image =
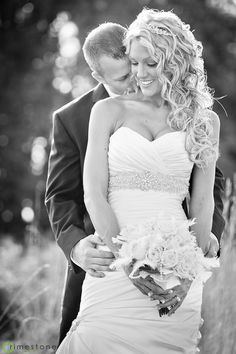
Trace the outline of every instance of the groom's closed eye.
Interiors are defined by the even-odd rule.
[[[130,73],[127,74],[116,80],[119,81],[124,81],[129,78],[130,74]]]

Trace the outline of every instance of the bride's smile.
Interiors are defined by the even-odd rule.
[[[157,63],[151,56],[148,50],[142,43],[140,39],[133,39],[130,48],[129,56],[131,63],[131,69],[134,76],[144,96],[151,97],[160,97],[161,90],[162,86],[158,78],[157,69]]]

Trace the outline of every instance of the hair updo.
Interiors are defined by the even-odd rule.
[[[213,96],[207,84],[202,55],[202,43],[196,40],[193,34],[190,30],[190,26],[183,23],[177,15],[169,11],[160,11],[148,9],[144,9],[137,17],[128,29],[125,39],[126,52],[129,53],[132,40],[137,39],[147,48],[151,56],[157,63],[156,69],[159,80],[162,86],[161,95],[164,100],[170,105],[171,109],[167,122],[170,127],[175,130],[187,131],[186,144],[186,148],[193,162],[202,167],[206,166],[211,159],[216,158],[218,153],[215,147],[216,142],[213,141],[211,137],[212,132],[211,111],[213,103]]]

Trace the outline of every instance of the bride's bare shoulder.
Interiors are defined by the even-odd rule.
[[[111,127],[115,127],[120,126],[128,115],[134,111],[138,111],[140,108],[141,100],[139,94],[135,93],[132,93],[128,95],[122,95],[114,97],[110,97],[99,101],[93,106],[91,116],[92,122],[95,118],[101,124],[106,124]]]
[[[110,97],[99,101],[94,105],[92,110],[95,111],[99,111],[100,113],[109,114],[109,116],[121,111],[123,108],[122,100],[119,99],[120,96],[113,98]]]
[[[114,98],[108,98],[98,101],[93,107],[91,113],[90,121],[90,125],[94,125],[94,124],[102,126],[104,125],[109,129],[114,129],[120,119],[123,115],[125,109],[124,105],[120,99],[119,100],[119,96]],[[97,123],[92,123],[95,122]]]

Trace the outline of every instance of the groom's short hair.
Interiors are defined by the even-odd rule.
[[[91,31],[86,38],[83,47],[83,53],[86,61],[89,66],[92,70],[101,74],[101,69],[99,60],[101,56],[105,55],[111,57],[115,59],[123,59],[126,55],[126,50],[123,41],[127,30],[119,24],[108,22],[100,25]]]

